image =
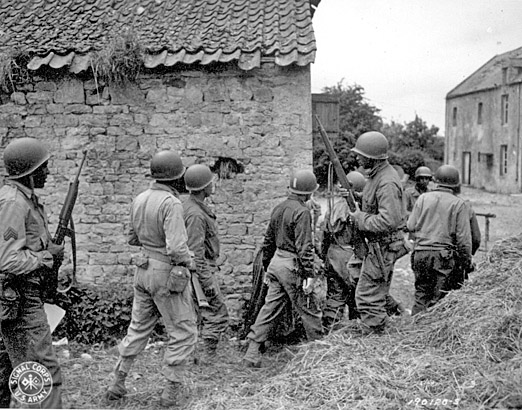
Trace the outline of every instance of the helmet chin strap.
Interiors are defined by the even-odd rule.
[[[36,195],[34,191],[35,188],[33,175],[31,173],[28,177],[29,187],[31,191],[31,199],[34,204],[38,207],[39,205]]]

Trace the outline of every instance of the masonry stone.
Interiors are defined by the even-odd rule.
[[[19,105],[23,105],[27,104],[27,100],[25,94],[21,92],[15,92],[11,94],[11,99],[14,103]]]
[[[75,79],[71,79],[61,82],[58,86],[56,92],[52,94],[54,94],[54,103],[75,104],[83,104],[85,100],[83,84],[81,81]]]
[[[253,257],[262,242],[272,207],[285,197],[288,175],[293,167],[311,166],[312,160],[310,83],[309,68],[281,68],[265,65],[261,68],[245,72],[235,69],[221,71],[172,69],[172,73],[159,74],[152,71],[143,73],[129,89],[118,89],[92,79],[82,80],[72,75],[65,80],[34,77],[31,82],[20,87],[0,104],[0,136],[3,142],[15,137],[32,136],[45,140],[53,153],[49,163],[52,176],[43,192],[43,199],[50,212],[50,226],[53,230],[67,190],[68,180],[76,171],[85,148],[89,151],[81,177],[80,191],[74,213],[79,251],[78,277],[80,281],[101,284],[131,280],[133,273],[132,256],[138,249],[126,244],[130,205],[134,197],[149,186],[151,181],[145,177],[152,154],[161,149],[174,149],[180,153],[185,164],[204,163],[213,166],[219,158],[231,158],[243,165],[242,173],[227,172],[222,168],[216,192],[210,202],[217,216],[222,247],[218,280],[225,285],[227,302],[233,321],[238,321],[250,288]]]

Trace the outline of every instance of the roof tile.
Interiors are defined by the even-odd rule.
[[[81,67],[88,68],[89,54],[103,49],[116,37],[125,32],[133,32],[144,51],[144,61],[147,68],[158,64],[195,63],[206,64],[236,60],[241,68],[248,69],[259,66],[262,57],[274,56],[276,63],[306,65],[314,61],[316,47],[308,0],[93,0],[1,0],[0,5],[0,32],[6,33],[0,38],[0,51],[14,48],[33,56],[30,66],[34,67],[52,63],[54,67],[69,65],[76,73]],[[52,53],[60,55],[56,59]]]

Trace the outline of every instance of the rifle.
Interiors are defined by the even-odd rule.
[[[192,272],[191,276],[192,288],[193,286],[195,296],[199,307],[202,308],[210,308],[210,306],[201,285],[196,273]]]
[[[356,211],[356,205],[351,186],[331,143],[326,132],[323,127],[317,115],[315,115],[319,130],[321,136],[330,160],[334,168],[339,181],[342,187],[347,190],[348,194],[345,198],[349,207],[352,212]],[[368,252],[368,246],[360,230],[354,227],[354,235],[353,240],[354,252],[359,259],[364,259]]]
[[[72,218],[72,214],[78,194],[79,188],[79,179],[85,160],[86,160],[87,150],[84,150],[82,159],[80,165],[73,181],[70,182],[67,195],[60,213],[58,226],[54,236],[53,241],[55,244],[62,245],[67,235],[71,240],[73,267],[70,284],[64,289],[58,289],[58,273],[61,266],[61,262],[55,262],[53,266],[53,276],[49,290],[53,296],[55,292],[62,293],[67,293],[72,287],[77,285],[76,274],[76,241],[74,228],[74,224]]]

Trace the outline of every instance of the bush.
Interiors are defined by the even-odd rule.
[[[110,284],[102,286],[83,284],[67,292],[68,299],[59,305],[66,310],[66,315],[55,331],[53,335],[59,338],[66,337],[71,341],[88,344],[101,343],[113,343],[125,336],[131,318],[133,295],[133,288],[116,284]]]
[[[393,164],[399,165],[403,168],[404,172],[410,176],[410,179],[414,180],[414,175],[417,168],[421,166],[425,166],[425,155],[423,151],[417,150],[404,150],[396,153],[392,152],[389,153],[389,160],[390,164],[395,165]]]

